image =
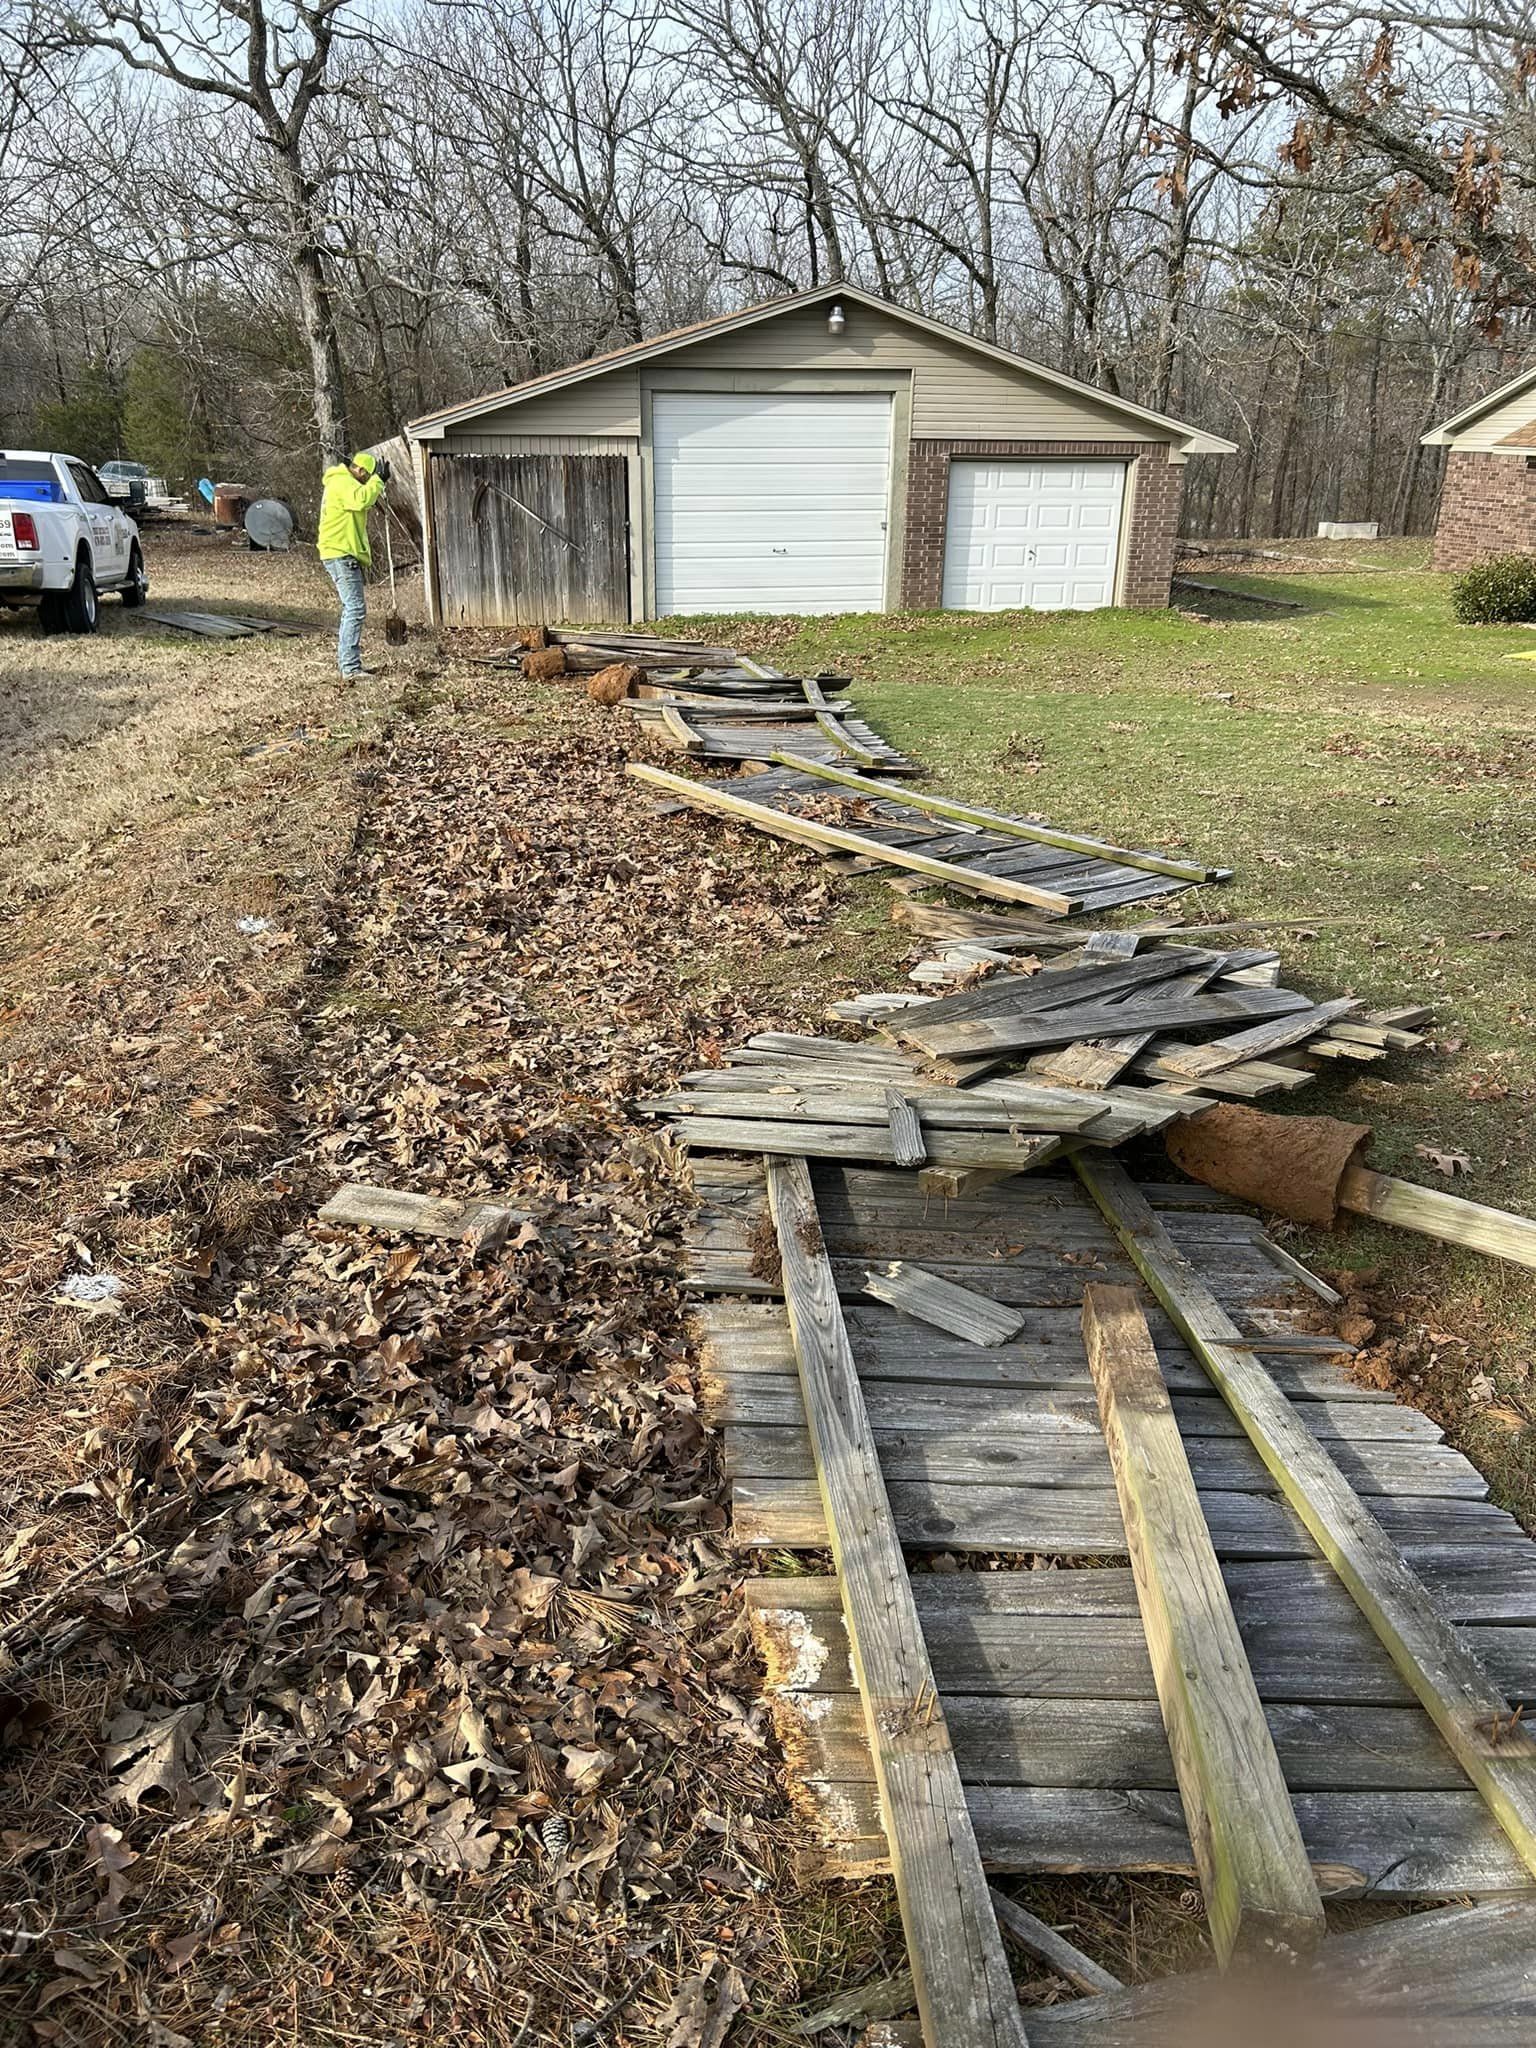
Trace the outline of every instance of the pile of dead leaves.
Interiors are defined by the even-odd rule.
[[[721,949],[775,951],[824,917],[827,890],[812,862],[681,819],[658,820],[622,768],[628,738],[575,704],[531,744],[459,718],[400,729],[374,775],[364,826],[296,1002],[301,1047],[272,1120],[270,1179],[287,1231],[235,1241],[189,1223],[181,1307],[201,1334],[174,1384],[101,1425],[81,1483],[133,1533],[106,1570],[48,1608],[47,1630],[12,1645],[13,1770],[4,1840],[13,1866],[10,2008],[40,2040],[251,2041],[302,2039],[541,2041],[719,2040],[742,1998],[761,2011],[795,1996],[773,1908],[791,1841],[740,1641],[720,1489],[687,1363],[678,1236],[687,1206],[675,1159],[624,1103],[763,1019],[710,970]],[[533,1219],[495,1256],[317,1226],[323,1195],[343,1180],[511,1202]]]

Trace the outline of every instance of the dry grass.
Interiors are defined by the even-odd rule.
[[[100,631],[93,638],[43,637],[32,613],[0,613],[0,917],[53,892],[73,877],[108,871],[139,831],[202,801],[240,772],[242,750],[308,723],[344,733],[359,726],[386,690],[351,691],[340,684],[334,664],[334,592],[308,551],[281,558],[258,555],[223,538],[152,526],[145,539],[153,605],[207,611],[243,611],[303,626],[300,638],[213,641],[154,625],[108,598],[102,607]],[[382,653],[382,604],[376,595],[373,653]],[[410,649],[392,656],[397,665],[411,660]]]

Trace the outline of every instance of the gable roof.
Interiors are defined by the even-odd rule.
[[[1236,444],[1107,393],[1096,387],[848,284],[817,287],[688,325],[455,405],[440,408],[409,422],[405,431],[413,438],[434,438],[451,425],[562,390],[626,364],[638,365],[686,348],[703,337],[723,335],[763,323],[791,311],[834,300],[859,305],[946,342],[962,346],[1008,370],[1027,375],[1055,389],[1092,403],[1141,427],[1151,426],[1179,442],[1185,453],[1235,453]]]
[[[1522,396],[1536,385],[1536,364],[1474,401],[1422,436],[1421,446],[1450,446],[1459,434],[1475,424],[1488,413],[1504,403]]]

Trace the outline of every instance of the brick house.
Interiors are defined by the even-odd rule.
[[[724,315],[430,414],[409,424],[425,516],[428,594],[434,618],[449,625],[545,620],[597,623],[691,614],[876,612],[895,608],[1062,609],[1167,605],[1188,455],[1234,453],[1234,445],[844,284]]]
[[[1455,572],[1492,557],[1512,553],[1536,555],[1536,370],[1535,366],[1471,404],[1425,436],[1424,445],[1446,448],[1446,465],[1431,562],[1435,569]]]

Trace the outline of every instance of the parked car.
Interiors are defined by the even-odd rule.
[[[136,520],[140,518],[146,504],[150,474],[146,465],[124,460],[116,460],[97,465],[97,474],[111,500],[123,508]]]
[[[65,454],[0,450],[0,608],[37,607],[44,632],[90,633],[97,629],[100,592],[119,592],[126,608],[143,605],[149,591],[138,530],[135,521],[113,503],[96,472],[83,461]]]

